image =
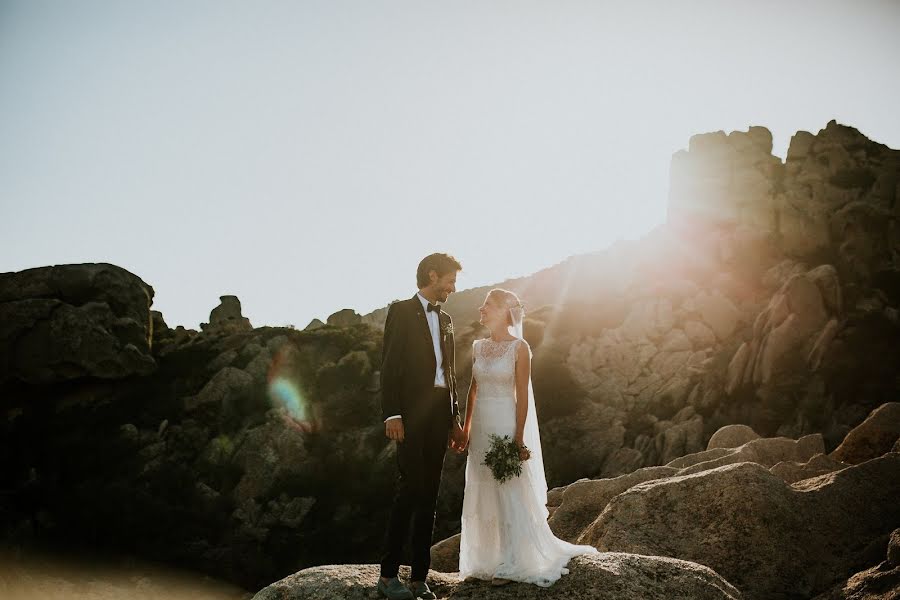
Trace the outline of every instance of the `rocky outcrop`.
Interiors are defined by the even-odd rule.
[[[327,319],[326,324],[339,327],[356,325],[362,323],[362,317],[352,309],[343,309],[330,315]]]
[[[325,326],[325,323],[318,319],[314,317],[310,322],[305,328],[305,330],[309,331],[317,329]]]
[[[849,432],[839,447],[832,452],[830,456],[836,460],[848,463],[855,464],[880,456],[890,451],[900,437],[900,402],[891,402],[883,405],[874,410],[862,423]]]
[[[827,590],[834,581],[866,565],[870,559],[866,549],[872,540],[890,533],[900,521],[900,505],[895,501],[900,491],[900,455],[892,454],[791,486],[761,465],[745,462],[640,484],[615,497],[580,539],[602,550],[677,557],[709,566],[745,593],[748,598],[808,597]]]
[[[149,308],[154,294],[152,287],[130,272],[110,264],[90,263],[36,268],[18,272],[0,274],[0,381],[15,380],[33,384],[47,384],[87,377],[114,379],[135,375],[147,375],[157,368],[150,351],[152,322]]]
[[[786,254],[792,256],[808,256],[841,242],[848,243],[842,252],[848,261],[858,261],[861,267],[873,267],[868,262],[878,253],[872,249],[886,241],[892,230],[889,219],[876,223],[877,217],[897,217],[894,201],[897,195],[898,152],[868,139],[855,129],[831,121],[816,135],[801,130],[792,137],[784,165],[771,155],[772,139],[769,130],[753,126],[746,132],[698,134],[691,138],[689,148],[674,155],[670,172],[669,221],[722,225],[741,224],[776,233]]]
[[[749,223],[771,228],[772,191],[774,175],[781,166],[780,161],[772,155],[772,136],[767,128],[751,126],[747,132],[732,132],[728,135],[721,131],[691,136],[688,149],[677,152],[673,157],[670,172],[669,205],[669,220],[703,221],[716,224]]]
[[[205,332],[211,333],[215,332],[219,333],[224,332],[230,333],[253,330],[253,328],[249,320],[241,314],[241,304],[237,296],[231,295],[220,296],[220,304],[212,310],[210,314],[209,323],[201,323],[201,329]]]
[[[224,321],[201,332],[164,328],[155,331],[157,343],[148,347],[156,368],[151,374],[107,380],[95,378],[31,386],[8,382],[0,391],[0,456],[4,457],[0,502],[0,537],[12,544],[82,544],[114,553],[140,539],[143,557],[170,562],[177,548],[177,563],[256,589],[301,564],[310,564],[323,557],[360,561],[368,556],[344,552],[349,546],[363,552],[378,547],[386,509],[371,499],[390,496],[395,462],[380,459],[388,444],[377,416],[376,399],[369,387],[373,362],[379,355],[379,332],[365,326],[302,332],[287,328],[263,328],[245,331]],[[153,322],[164,324],[161,314]]]
[[[593,335],[582,335],[571,345],[566,364],[587,399],[618,410],[613,419],[625,425],[622,448],[609,451],[608,457],[628,456],[632,468],[669,462],[663,430],[679,410],[692,405],[702,426],[701,443],[723,424],[740,422],[767,436],[799,437],[821,431],[829,451],[874,407],[895,398],[898,390],[892,358],[900,349],[900,231],[896,183],[900,178],[900,152],[864,138],[857,130],[831,122],[816,135],[801,132],[795,135],[786,165],[771,156],[771,136],[764,128],[752,127],[746,132],[701,134],[692,138],[688,149],[673,156],[668,226],[641,242],[644,254],[630,266],[635,278],[622,294],[627,311],[622,320]],[[615,474],[604,463],[598,475]],[[684,453],[703,449],[687,445]]]
[[[740,592],[709,568],[685,561],[662,557],[617,553],[602,553],[577,557],[570,562],[570,572],[548,589],[533,585],[513,583],[498,588],[477,580],[460,581],[454,574],[433,573],[429,580],[430,586],[439,598],[466,600],[489,598],[522,600],[545,599],[620,600],[624,598],[640,598],[648,600],[668,600],[674,597],[701,600],[742,599]],[[306,569],[270,585],[254,596],[254,600],[318,600],[322,598],[362,599],[372,597],[379,573],[378,565],[331,565]],[[408,580],[410,570],[402,566],[400,574],[401,579]]]

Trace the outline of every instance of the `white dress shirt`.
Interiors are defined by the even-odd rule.
[[[431,335],[436,363],[436,367],[434,383],[435,387],[448,387],[446,381],[444,370],[441,365],[443,357],[440,341],[440,326],[438,313],[433,311],[428,311],[427,308],[429,301],[419,293],[416,294],[423,306]],[[402,417],[401,415],[393,415],[384,421]]]

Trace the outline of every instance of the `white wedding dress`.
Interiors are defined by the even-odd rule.
[[[465,476],[466,480],[462,515],[459,565],[461,578],[472,576],[481,579],[501,578],[548,587],[569,571],[565,568],[571,557],[598,552],[594,547],[575,545],[555,537],[547,522],[547,487],[531,384],[529,380],[529,409],[524,434],[524,442],[531,451],[531,458],[523,463],[522,474],[501,484],[494,479],[490,469],[483,464],[484,456],[490,447],[490,434],[514,436],[516,419],[515,366],[518,344],[525,343],[521,338],[498,343],[486,338],[473,343],[473,375],[477,382],[477,396],[472,420]]]

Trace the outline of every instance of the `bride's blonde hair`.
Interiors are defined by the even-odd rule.
[[[506,317],[507,325],[513,325],[512,316],[508,309],[517,308],[524,308],[519,298],[514,292],[500,288],[495,288],[490,290],[487,297],[494,299],[495,303],[507,309]]]

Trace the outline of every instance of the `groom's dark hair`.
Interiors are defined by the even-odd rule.
[[[462,265],[457,259],[450,255],[443,253],[435,253],[425,257],[419,264],[417,270],[417,285],[419,289],[423,288],[430,284],[429,272],[433,270],[441,277],[452,271],[462,271]]]

